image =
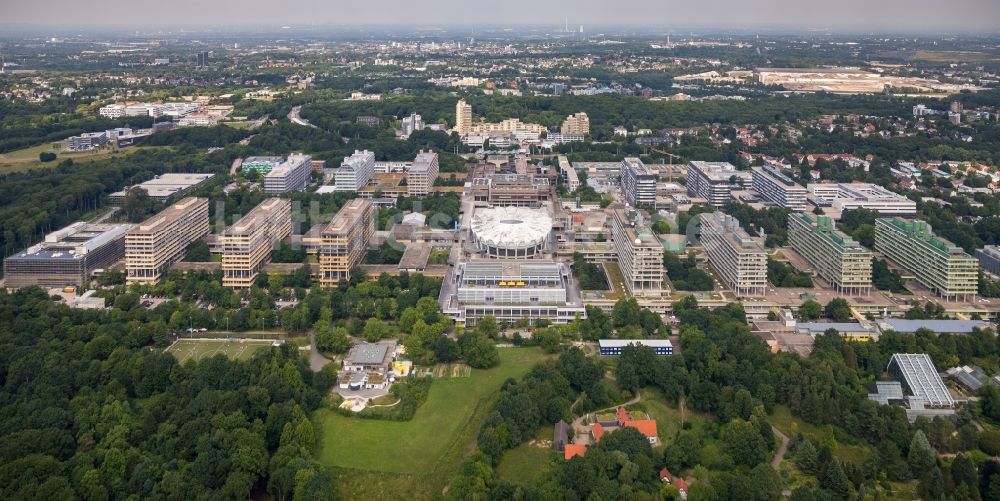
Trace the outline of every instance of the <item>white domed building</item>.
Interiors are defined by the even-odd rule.
[[[477,209],[473,216],[470,227],[473,241],[477,247],[487,257],[505,259],[521,259],[530,258],[541,254],[550,236],[553,226],[552,217],[544,210],[521,207],[496,207],[492,208]]]

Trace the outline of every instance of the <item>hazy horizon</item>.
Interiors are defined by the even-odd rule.
[[[148,2],[141,1],[124,4],[107,0],[91,0],[83,10],[79,2],[64,0],[41,2],[14,0],[0,4],[0,24],[30,28],[110,28],[144,30],[162,27],[217,27],[288,26],[304,29],[327,26],[411,26],[415,29],[457,26],[561,26],[566,22],[574,32],[582,25],[637,27],[796,30],[855,32],[859,31],[1000,33],[1000,0],[953,0],[946,5],[937,0],[843,0],[834,3],[796,0],[764,0],[757,2],[726,0],[694,5],[676,0],[626,0],[622,2],[573,2],[558,0],[542,3],[524,0],[509,0],[496,9],[484,9],[482,5],[458,0],[443,0],[420,4],[403,0],[325,2],[321,0],[290,0],[283,2],[244,0]],[[52,12],[72,12],[71,17],[53,17]]]

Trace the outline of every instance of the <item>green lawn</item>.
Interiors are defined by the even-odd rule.
[[[793,427],[806,438],[818,445],[826,433],[822,428],[805,422],[793,416],[787,406],[779,405],[774,407],[774,411],[769,417],[770,423],[792,439],[793,434]],[[843,461],[851,462],[859,465],[863,463],[869,452],[869,447],[857,444],[838,443],[835,455]]]
[[[497,468],[497,472],[501,478],[511,482],[526,485],[535,485],[539,480],[547,462],[559,458],[558,454],[550,449],[534,446],[527,443],[523,443],[517,447],[505,452]],[[548,438],[551,439],[551,431]]]
[[[400,496],[402,491],[386,490],[392,484],[425,483],[432,487],[443,486],[445,477],[453,472],[463,455],[471,449],[474,438],[502,383],[509,378],[518,379],[547,357],[537,348],[500,349],[501,365],[490,370],[473,370],[470,377],[439,379],[432,384],[427,400],[417,411],[412,420],[403,422],[346,417],[326,409],[319,409],[313,417],[321,436],[318,457],[323,464],[333,468],[338,477],[365,477],[366,481],[352,481],[342,487],[340,492],[346,498],[383,498],[388,491]],[[414,498],[413,491],[426,488],[410,485],[406,496]]]
[[[660,391],[647,386],[640,392],[641,398],[639,407],[644,408],[651,418],[657,421],[657,429],[660,440],[663,445],[669,445],[681,430],[682,426],[681,412],[676,405],[668,403]],[[711,416],[686,409],[685,418],[695,430],[699,430],[713,419]]]
[[[52,168],[57,166],[62,160],[71,159],[75,162],[87,162],[113,155],[127,155],[140,149],[149,147],[132,147],[117,151],[110,147],[106,147],[96,151],[78,152],[63,152],[60,142],[48,143],[0,154],[0,174],[4,174],[24,171],[41,168]],[[41,152],[49,152],[56,153],[57,157],[54,161],[43,163],[38,159]],[[57,147],[53,148],[54,143]]]
[[[173,355],[182,363],[188,360],[198,360],[211,357],[217,354],[222,354],[232,359],[248,360],[258,350],[272,346],[270,340],[203,340],[181,339],[168,348],[167,352]]]

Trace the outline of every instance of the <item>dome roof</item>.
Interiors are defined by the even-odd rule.
[[[553,223],[552,217],[543,210],[518,207],[494,207],[496,208],[477,209],[474,214],[470,226],[473,233],[478,241],[489,246],[514,249],[532,247],[544,243],[552,229]]]

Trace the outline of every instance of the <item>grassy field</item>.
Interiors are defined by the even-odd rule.
[[[0,174],[4,174],[42,168],[56,167],[62,160],[71,159],[75,162],[87,162],[114,155],[127,155],[144,147],[133,147],[118,151],[111,148],[106,148],[95,151],[81,152],[61,152],[62,144],[57,142],[44,144],[0,154]],[[57,157],[54,161],[43,163],[38,159],[41,152],[49,152],[56,153]]]
[[[318,457],[322,463],[332,468],[336,477],[345,481],[338,484],[340,497],[351,499],[362,498],[379,499],[406,493],[407,497],[423,499],[438,493],[463,457],[471,448],[473,440],[502,383],[509,378],[519,378],[547,357],[537,348],[500,349],[501,364],[490,370],[473,370],[469,376],[435,380],[432,385],[427,400],[418,410],[412,420],[403,422],[375,420],[346,417],[322,408],[314,414],[314,420],[321,435]]]
[[[181,339],[168,348],[167,352],[173,355],[182,363],[188,360],[198,360],[211,357],[217,354],[222,354],[232,359],[238,359],[245,360],[250,358],[257,350],[271,346],[272,340],[203,340]]]
[[[517,447],[505,452],[497,468],[497,472],[500,477],[511,482],[526,485],[536,485],[544,470],[544,465],[550,461],[559,458],[558,454],[550,449],[538,447],[527,443],[523,443]]]
[[[648,387],[641,391],[641,402],[640,407],[644,408],[651,418],[657,421],[657,431],[662,444],[669,445],[681,430],[683,421],[680,409],[676,406],[668,402],[659,390]],[[700,430],[712,421],[712,416],[686,409],[684,420],[690,422],[693,429]]]
[[[795,434],[791,431],[793,427],[806,438],[818,445],[826,433],[823,428],[805,422],[793,416],[787,406],[780,405],[775,407],[774,411],[769,417],[770,423],[791,438]],[[861,465],[869,453],[869,446],[838,443],[835,455],[842,460]]]

